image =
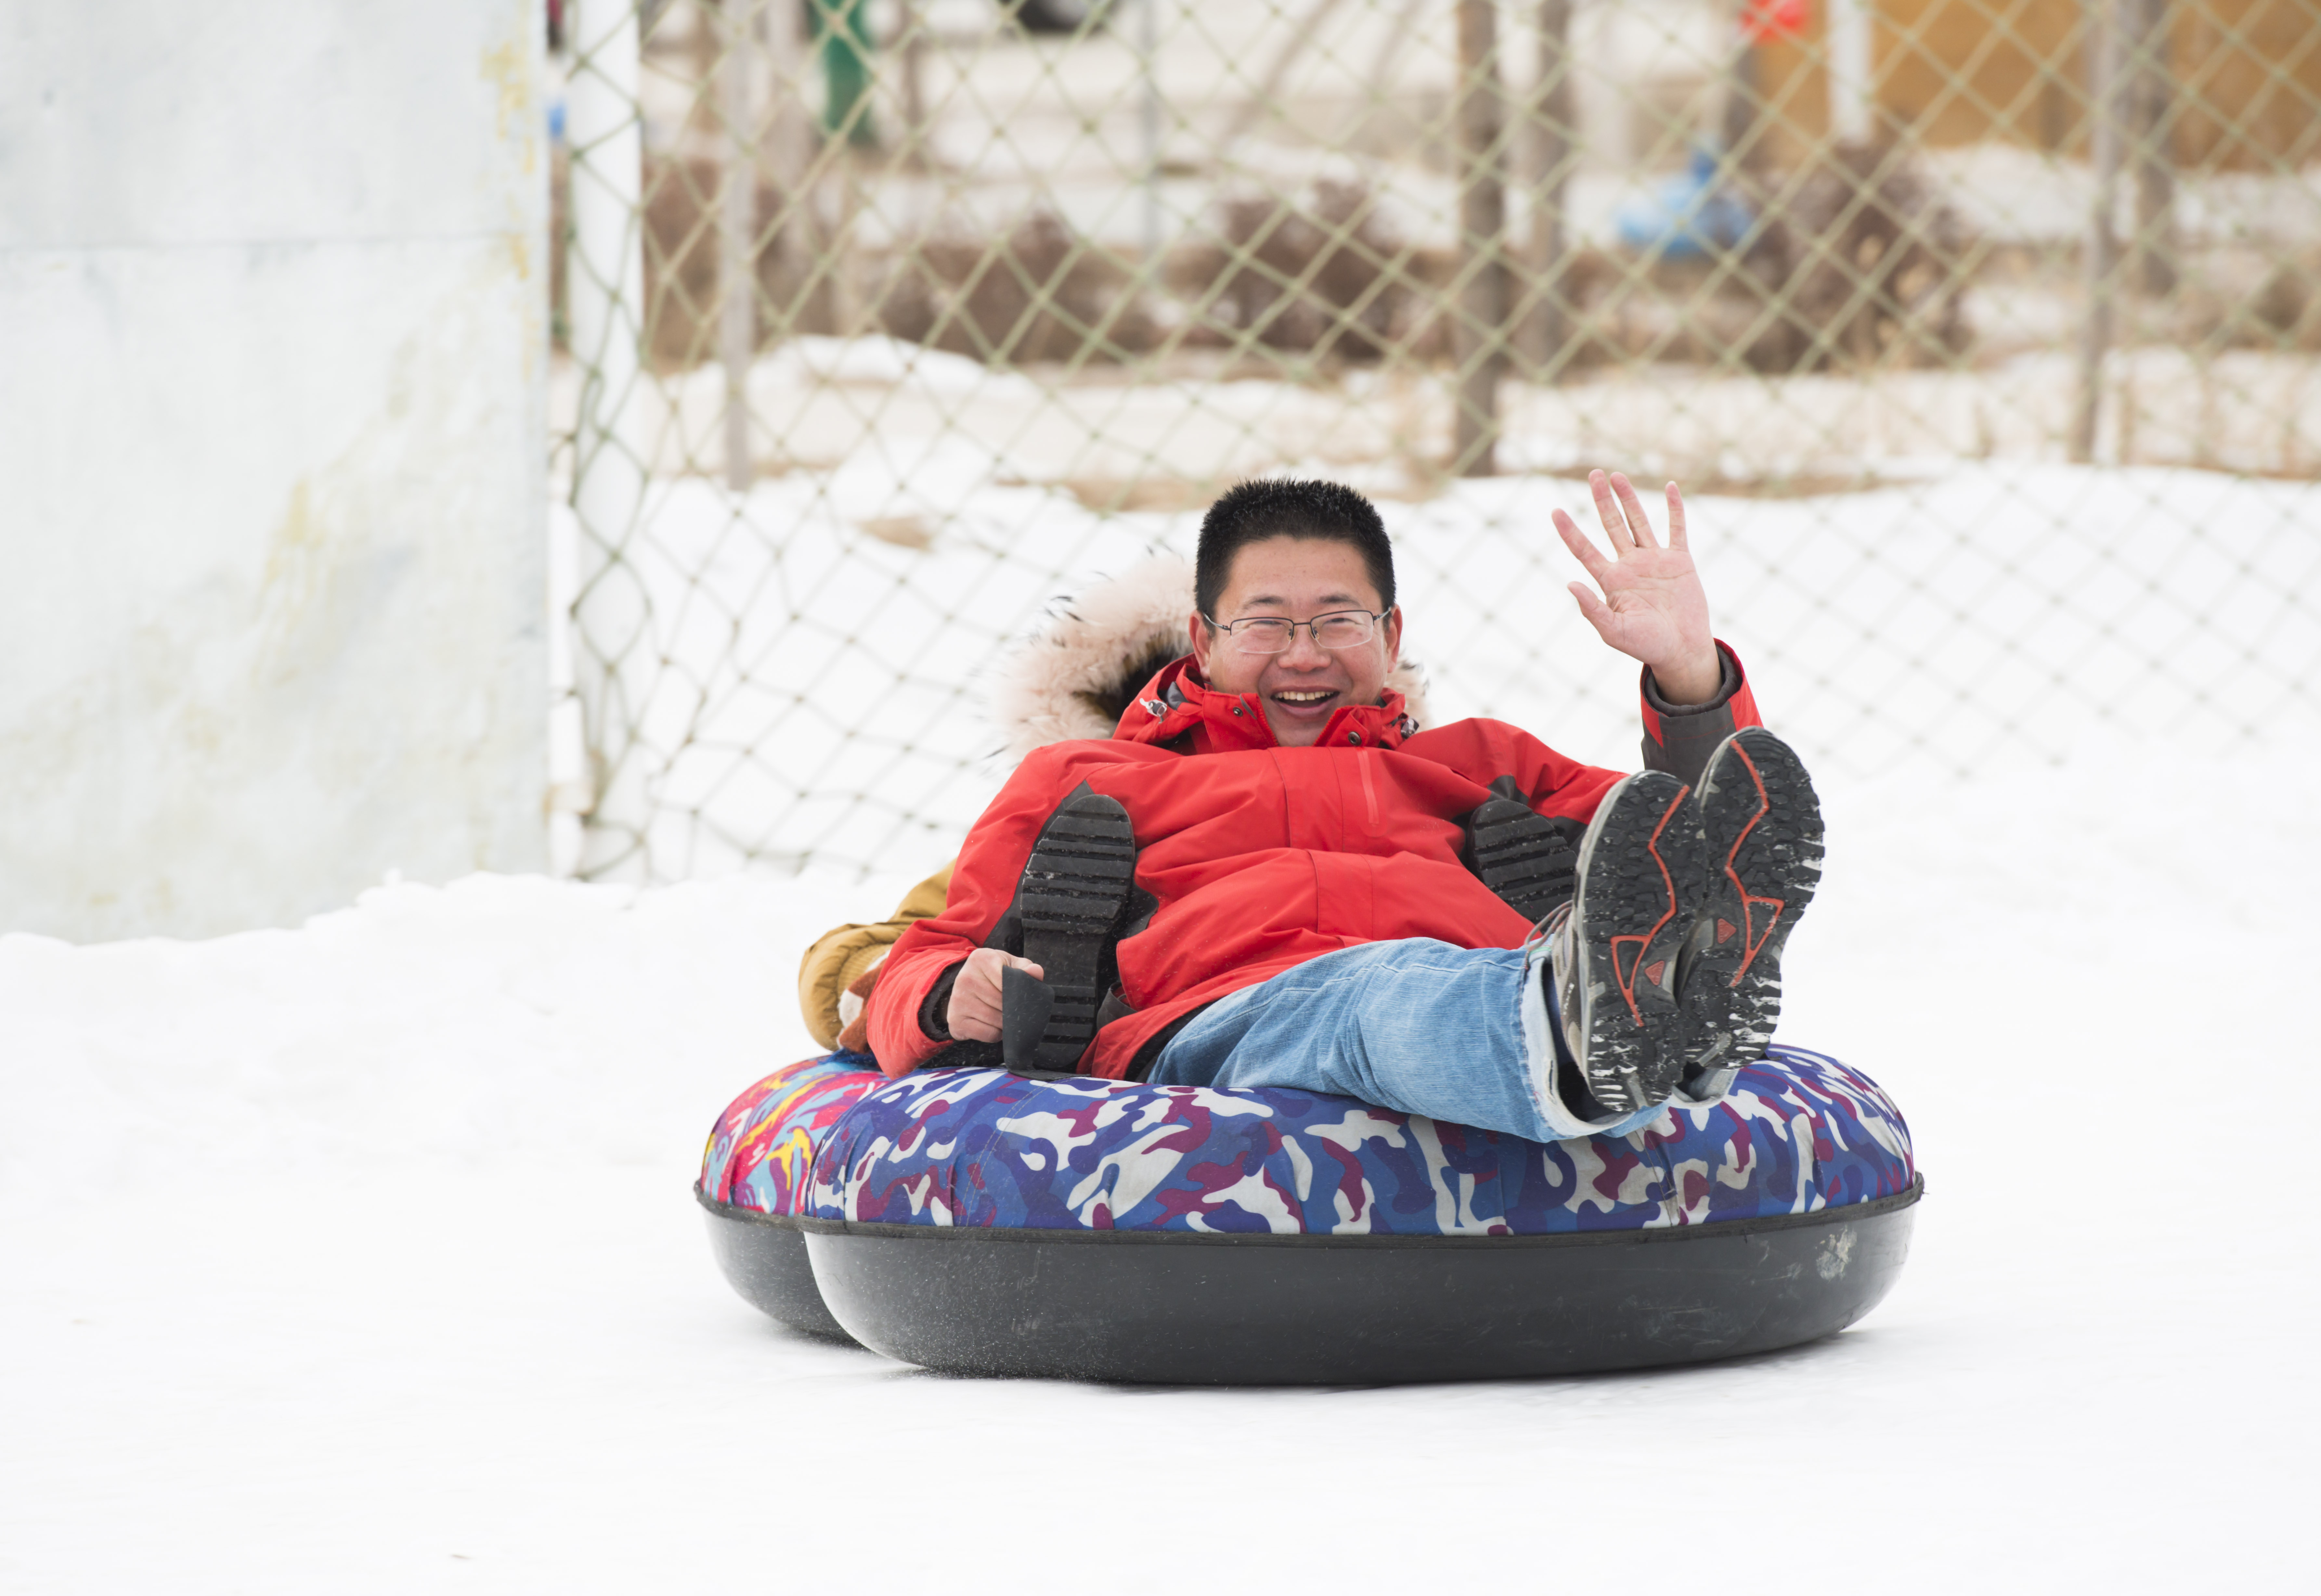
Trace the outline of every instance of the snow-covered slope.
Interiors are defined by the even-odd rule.
[[[77,948],[21,936],[0,940],[0,1583],[9,1592],[879,1591],[1219,1592],[1692,1584],[1725,1590],[2288,1589],[2306,1564],[2297,1527],[2316,1485],[2311,1320],[2321,1294],[2299,1126],[2314,1047],[2299,954],[2321,878],[2310,802],[2321,759],[2288,753],[2184,769],[2179,748],[2084,745],[2069,767],[2000,782],[1832,781],[1829,884],[1793,946],[1787,1036],[1869,1066],[1910,1113],[1930,1186],[1910,1270],[1886,1306],[1832,1342],[1740,1364],[1675,1372],[1452,1388],[1212,1392],[940,1379],[780,1331],[733,1297],[713,1268],[687,1185],[711,1117],[760,1072],[806,1051],[791,982],[805,939],[834,920],[884,912],[900,884],[743,878],[643,893],[500,878],[383,889],[297,931]]]

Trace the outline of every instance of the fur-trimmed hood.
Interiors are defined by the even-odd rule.
[[[1006,739],[1006,757],[1016,762],[1036,748],[1069,739],[1110,738],[1135,694],[1166,665],[1188,653],[1186,626],[1194,606],[1194,566],[1179,556],[1158,556],[1058,602],[1045,627],[1004,657],[995,672],[989,701],[990,716]],[[1424,672],[1406,658],[1388,676],[1387,686],[1403,696],[1406,714],[1423,725],[1426,719]]]

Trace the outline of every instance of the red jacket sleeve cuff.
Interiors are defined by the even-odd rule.
[[[907,1075],[951,1043],[950,1038],[929,1036],[920,1021],[924,1006],[945,975],[964,960],[965,952],[948,945],[954,939],[919,935],[916,923],[897,940],[865,1011],[870,1049],[883,1072],[893,1078]]]
[[[1741,727],[1762,724],[1738,655],[1720,639],[1716,643],[1723,676],[1718,694],[1706,704],[1680,706],[1669,703],[1661,694],[1649,668],[1643,670],[1640,686],[1643,729],[1643,762],[1645,768],[1670,773],[1690,785],[1698,783],[1714,749]]]

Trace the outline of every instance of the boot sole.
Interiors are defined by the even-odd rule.
[[[1104,949],[1133,891],[1136,852],[1131,819],[1118,801],[1091,792],[1067,800],[1043,827],[1020,883],[1024,957],[1041,966],[1054,998],[1036,1053],[1039,1068],[1071,1073],[1095,1034]]]
[[[1825,853],[1823,825],[1816,795],[1800,759],[1784,742],[1762,728],[1748,728],[1728,739],[1712,757],[1698,797],[1708,841],[1708,882],[1701,919],[1703,932],[1686,964],[1681,995],[1689,1065],[1696,1071],[1733,1069],[1764,1056],[1780,1011],[1780,959],[1786,941],[1816,891]]]
[[[1469,821],[1471,867],[1483,884],[1529,922],[1536,923],[1573,895],[1575,851],[1563,830],[1517,799],[1493,798],[1474,811]]]
[[[1649,772],[1627,778],[1605,800],[1611,809],[1583,839],[1573,904],[1573,932],[1580,959],[1580,1016],[1566,1018],[1567,1041],[1589,1092],[1605,1110],[1626,1113],[1666,1101],[1681,1073],[1683,1060],[1676,979],[1677,959],[1701,902],[1707,855],[1688,788],[1665,773]]]

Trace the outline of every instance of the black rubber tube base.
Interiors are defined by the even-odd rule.
[[[1919,1187],[1892,1199],[1790,1219],[1582,1237],[1487,1238],[1268,1237],[998,1232],[798,1221],[822,1296],[835,1321],[860,1344],[899,1360],[945,1373],[1192,1384],[1357,1384],[1528,1377],[1685,1364],[1773,1350],[1830,1336],[1868,1313],[1889,1290],[1905,1263]]]
[[[732,1217],[736,1211],[705,1202],[713,1255],[727,1280],[745,1301],[780,1323],[810,1334],[851,1343],[852,1339],[829,1311],[816,1285],[803,1234],[796,1229]]]

